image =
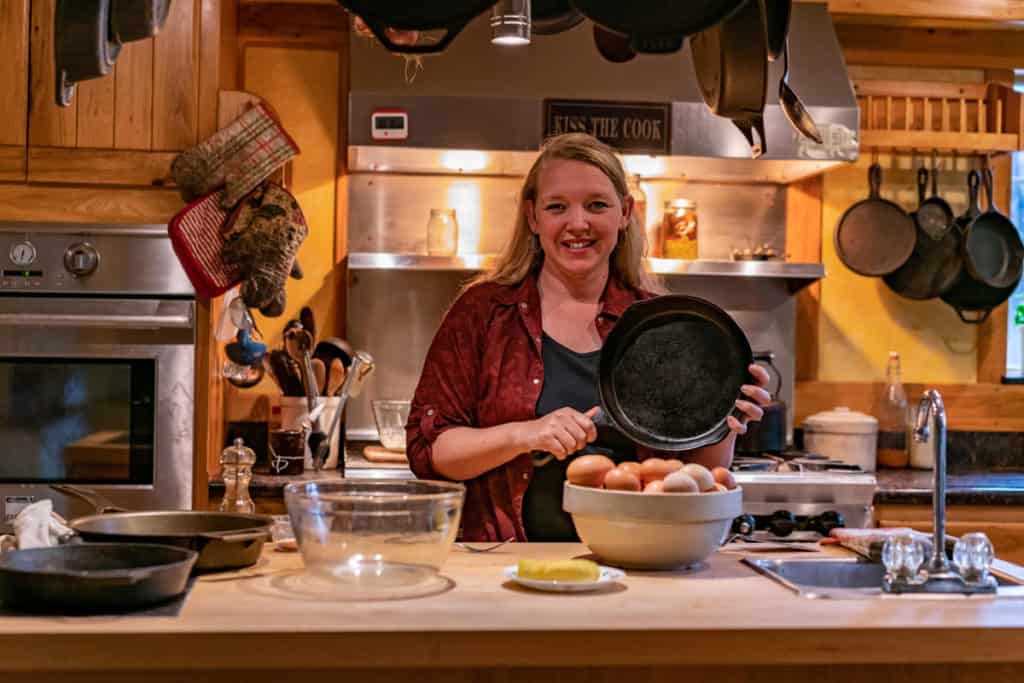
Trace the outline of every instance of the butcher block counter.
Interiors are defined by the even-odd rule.
[[[719,551],[701,569],[672,572],[628,572],[625,578],[597,593],[557,594],[534,592],[504,580],[501,570],[522,557],[557,559],[586,556],[586,547],[575,544],[509,544],[487,554],[454,548],[444,569],[448,587],[429,596],[393,601],[351,602],[294,591],[302,564],[298,553],[278,552],[268,544],[257,566],[236,573],[200,576],[182,604],[153,616],[53,617],[0,616],[0,666],[5,680],[172,681],[313,681],[322,674],[350,681],[598,681],[796,681],[808,676],[844,682],[1020,680],[1024,657],[1024,600],[1008,598],[805,600],[739,563],[740,553]]]

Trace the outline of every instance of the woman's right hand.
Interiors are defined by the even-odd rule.
[[[569,407],[564,407],[535,420],[525,423],[527,449],[551,453],[556,459],[561,460],[578,451],[598,437],[592,418],[601,408],[595,407],[583,413]]]

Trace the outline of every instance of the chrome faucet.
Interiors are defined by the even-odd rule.
[[[933,544],[931,556],[920,568],[917,573],[888,571],[883,581],[883,590],[892,593],[996,593],[996,580],[987,574],[987,561],[983,571],[977,573],[969,566],[959,567],[949,562],[946,555],[945,530],[946,476],[947,454],[946,413],[942,397],[936,389],[925,391],[920,400],[913,435],[914,440],[921,443],[931,444],[934,456],[933,489]],[[901,544],[913,543],[910,539],[900,539]],[[990,543],[987,550],[991,554]]]

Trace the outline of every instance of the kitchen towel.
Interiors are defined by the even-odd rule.
[[[62,517],[53,511],[52,500],[42,499],[27,506],[17,514],[13,523],[15,534],[0,536],[0,551],[55,546],[63,540],[72,536],[73,532]]]
[[[219,197],[221,207],[230,210],[247,194],[301,150],[281,124],[276,112],[266,103],[259,103],[245,112],[225,127],[198,145],[180,154],[172,161],[171,173],[185,201],[193,202],[224,186],[224,191]]]

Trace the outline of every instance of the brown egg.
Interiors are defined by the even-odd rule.
[[[649,458],[640,463],[640,476],[645,484],[650,482],[664,479],[666,475],[683,467],[682,463],[677,460],[667,460],[659,458]]]
[[[699,488],[697,482],[683,469],[668,474],[663,481],[663,489],[665,493],[699,493]]]
[[[655,480],[651,481],[644,486],[643,493],[664,493],[664,482],[661,480]]]
[[[715,482],[724,485],[729,490],[735,489],[737,485],[733,474],[726,468],[720,466],[712,469],[712,475]]]
[[[633,474],[639,478],[641,477],[641,466],[639,462],[629,461],[617,464],[618,469],[629,472]]]
[[[603,486],[605,475],[611,470],[615,468],[614,462],[608,457],[601,455],[584,455],[576,458],[569,464],[566,475],[569,482],[575,485],[598,488]]]
[[[605,488],[611,490],[628,491],[641,492],[641,483],[639,477],[635,474],[619,467],[611,470],[605,476],[604,482]]]
[[[694,463],[688,463],[683,466],[682,470],[691,476],[696,482],[700,491],[707,491],[713,489],[715,481],[710,470],[702,465]]]
[[[712,490],[707,493],[716,492],[727,492],[729,489],[723,484],[716,482]]]

